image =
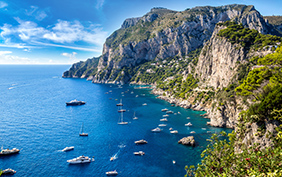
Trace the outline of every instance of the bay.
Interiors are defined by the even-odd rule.
[[[61,74],[71,66],[65,65],[54,66],[42,65],[0,65],[0,145],[4,148],[17,148],[21,150],[19,154],[4,157],[0,157],[0,169],[12,168],[18,172],[13,176],[105,176],[106,171],[117,170],[120,176],[185,176],[185,165],[197,165],[200,161],[200,155],[208,143],[206,139],[210,138],[211,133],[217,133],[223,130],[231,131],[227,129],[205,126],[208,120],[201,117],[202,112],[172,106],[165,101],[157,99],[155,95],[150,94],[150,89],[135,89],[134,86],[125,85],[121,86],[109,84],[94,84],[84,79],[62,79]],[[81,155],[95,157],[95,161],[88,164],[70,165],[66,161]],[[178,140],[188,135],[193,135],[197,143],[196,147],[189,147],[178,144]],[[120,116],[116,105],[122,98],[123,108],[127,110],[124,114],[124,120],[130,123],[127,125],[117,125]],[[167,122],[159,122],[163,115],[162,108],[167,108],[177,114],[170,114]],[[86,101],[86,105],[78,106],[66,106],[66,102],[74,99]],[[155,128],[162,123],[167,124],[160,133],[152,133],[151,129]],[[84,124],[84,130],[90,135],[87,137],[80,137],[79,132],[82,124]],[[135,145],[134,141],[145,138],[149,143],[145,145]],[[59,151],[68,146],[75,146],[73,151],[65,152]],[[145,152],[145,156],[134,156],[133,152],[141,150]],[[170,127],[179,132],[178,134],[169,134]],[[194,125],[189,128],[183,125],[190,122]],[[132,120],[134,111],[139,120]],[[113,162],[109,159],[114,155],[118,156]],[[190,134],[193,130],[196,134]],[[174,159],[176,164],[171,163]]]

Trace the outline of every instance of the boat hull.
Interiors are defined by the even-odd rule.
[[[86,103],[84,102],[78,102],[76,103],[66,102],[66,105],[69,106],[75,106],[84,105]]]

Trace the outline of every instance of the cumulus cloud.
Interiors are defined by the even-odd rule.
[[[74,52],[71,52],[73,53],[63,53],[60,55],[70,58],[72,60],[76,59],[76,54],[78,53]]]
[[[8,4],[6,2],[0,1],[0,8],[4,8],[8,6]]]
[[[49,33],[44,34],[43,38],[54,41],[54,42],[63,43],[69,43],[77,41],[83,41],[89,43],[98,45],[102,45],[107,35],[107,32],[103,31],[103,29],[97,25],[93,25],[93,24],[86,28],[78,21],[73,21],[73,22],[58,20],[58,21]]]
[[[30,59],[23,57],[16,56],[12,55],[8,55],[12,53],[11,51],[0,51],[0,63],[3,64],[30,64],[32,63]]]
[[[4,24],[0,29],[2,30],[0,34],[4,40],[8,39],[12,37],[18,36],[20,40],[31,43],[34,42],[42,43],[46,43],[46,41],[63,44],[69,43],[70,44],[81,41],[90,44],[98,45],[101,48],[108,34],[108,33],[103,30],[101,26],[90,23],[84,25],[78,21],[68,21],[58,20],[57,23],[52,26],[45,28],[38,26],[37,23],[30,21],[24,21],[17,17],[14,19],[18,22],[18,26],[13,26],[9,24]]]

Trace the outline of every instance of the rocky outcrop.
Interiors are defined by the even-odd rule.
[[[178,143],[179,144],[181,144],[189,146],[195,146],[196,144],[193,136],[187,136],[189,137],[185,137],[179,140]]]
[[[242,24],[246,27],[257,30],[262,33],[268,33],[268,25],[264,20],[258,11],[255,10],[253,6],[235,5],[229,5],[218,7],[197,7],[181,12],[177,12],[164,9],[152,9],[149,13],[142,17],[138,18],[127,19],[123,24],[121,29],[113,33],[107,40],[103,48],[103,54],[99,62],[97,74],[93,78],[94,83],[109,83],[120,81],[126,83],[130,81],[131,75],[126,75],[122,76],[120,72],[123,67],[134,67],[144,62],[154,60],[177,56],[184,56],[201,46],[211,38],[217,23],[223,21],[232,20]],[[242,60],[245,51],[241,50],[236,53],[231,53],[228,55],[236,54],[238,57],[232,60],[231,63],[226,63],[226,65],[231,64],[230,68],[234,66],[237,60]],[[219,45],[226,42],[216,39],[210,43],[215,42]],[[219,77],[211,79],[210,83],[214,81],[216,86]],[[140,34],[135,31],[144,30],[145,33]],[[218,51],[213,50],[212,55]],[[142,39],[147,35],[148,39]],[[209,46],[205,50],[210,51]],[[207,73],[212,71],[207,69]],[[225,81],[221,86],[229,81]],[[223,47],[232,47],[229,45]],[[130,40],[132,37],[135,41]],[[222,54],[226,54],[223,50]]]

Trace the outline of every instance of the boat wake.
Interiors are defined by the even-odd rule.
[[[110,159],[110,161],[116,160],[117,159],[119,154],[120,154],[121,149],[125,148],[127,146],[123,144],[117,146],[120,148],[117,153],[114,154]]]

